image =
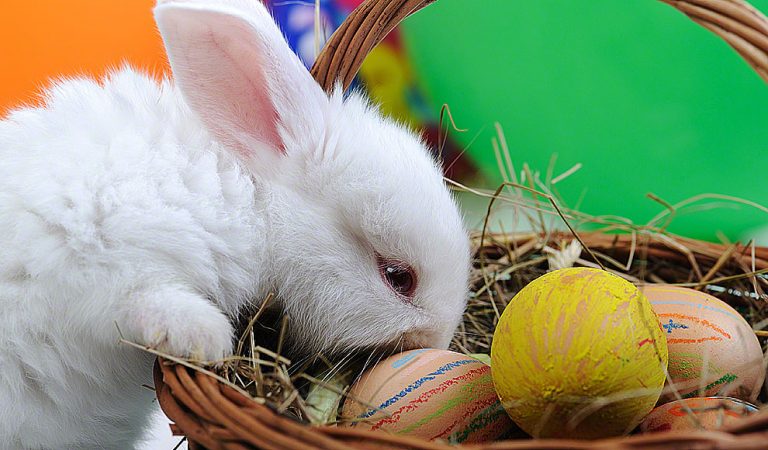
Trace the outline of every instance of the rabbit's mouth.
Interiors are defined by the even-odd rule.
[[[362,375],[366,370],[393,355],[411,350],[427,348],[446,348],[449,343],[435,342],[440,339],[433,331],[419,331],[403,333],[397,338],[389,342],[374,346],[367,346],[347,349],[343,351],[326,354],[328,359],[335,362],[334,370],[338,372],[347,371],[353,374],[354,379]]]
[[[334,361],[349,360],[352,365],[356,363],[367,366],[374,362],[380,361],[398,353],[416,349],[425,348],[422,344],[422,338],[419,336],[413,336],[407,332],[396,338],[391,341],[376,345],[370,345],[355,347],[350,347],[343,349],[335,349],[327,352],[323,355]]]
[[[403,343],[401,351],[413,350],[416,349],[428,348],[447,349],[450,343],[452,336],[446,333],[432,330],[418,330],[409,333],[405,333],[402,339]]]
[[[355,349],[354,352],[368,359],[384,359],[395,354],[413,350],[428,348],[436,348],[445,349],[450,341],[443,343],[436,333],[429,331],[418,330],[418,331],[405,332],[395,339],[389,342],[374,346],[366,346]]]

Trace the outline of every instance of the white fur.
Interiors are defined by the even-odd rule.
[[[182,441],[182,437],[173,435],[169,425],[171,421],[162,411],[158,409],[151,419],[151,424],[145,432],[143,439],[136,445],[136,450],[188,450],[188,446],[186,440]]]
[[[291,341],[306,353],[404,342],[407,347],[446,347],[465,306],[469,260],[468,242],[457,209],[431,156],[412,132],[384,118],[358,95],[326,97],[292,53],[263,5],[245,0],[163,1],[155,10],[178,86],[124,68],[99,83],[85,79],[63,80],[48,90],[46,107],[13,111],[0,126],[0,448],[133,448],[152,409],[153,393],[140,385],[151,384],[152,356],[118,343],[118,326],[125,338],[181,356],[212,360],[233,351],[231,319],[246,305],[273,290],[278,292],[289,317]],[[402,301],[381,279],[374,254],[408,262],[417,271],[419,282],[413,304]]]

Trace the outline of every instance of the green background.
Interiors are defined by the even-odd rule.
[[[488,187],[501,181],[490,141],[495,120],[503,125],[516,168],[524,162],[544,173],[554,152],[558,154],[556,174],[580,162],[585,167],[558,186],[565,201],[571,204],[587,189],[580,210],[592,214],[616,214],[644,223],[663,208],[644,196],[651,191],[672,204],[700,193],[713,192],[768,203],[768,177],[765,173],[765,149],[768,142],[768,87],[730,47],[668,5],[653,0],[528,1],[506,0],[441,0],[409,19],[403,26],[404,38],[417,76],[436,110],[443,103],[449,104],[458,125],[470,131],[455,135],[465,146],[477,137],[468,152],[488,175]],[[768,225],[768,214],[749,207],[730,207],[678,216],[669,230],[693,237],[713,239],[719,229],[732,238],[744,237],[745,232]],[[768,12],[768,0],[752,0],[755,7]]]

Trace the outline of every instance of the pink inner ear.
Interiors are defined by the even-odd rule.
[[[254,135],[257,141],[262,142],[284,154],[285,148],[278,131],[278,114],[272,101],[272,97],[266,75],[267,71],[275,72],[272,68],[274,61],[267,61],[267,53],[258,42],[237,40],[228,35],[219,40],[211,34],[211,42],[224,57],[223,64],[210,68],[214,71],[218,70],[230,76],[222,80],[220,97],[222,103],[227,102],[236,126],[240,127],[241,132]],[[241,21],[232,25],[242,29],[243,34],[253,31],[244,26]],[[243,156],[249,156],[254,149],[237,149],[244,152]],[[212,54],[211,61],[216,58]]]
[[[247,22],[229,15],[178,8],[165,14],[159,14],[158,18],[176,80],[181,87],[186,100],[212,133],[221,141],[235,150],[246,160],[263,159],[268,156],[258,153],[269,152],[285,153],[285,147],[278,130],[279,116],[272,99],[272,90],[269,85],[269,75],[276,73],[276,60],[272,58],[261,37]]]

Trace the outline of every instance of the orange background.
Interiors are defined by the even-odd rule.
[[[155,0],[11,0],[4,2],[0,19],[0,116],[9,109],[22,104],[35,104],[41,90],[51,78],[86,74],[92,76],[99,76],[127,61],[134,65],[159,74],[168,70],[161,40],[153,21],[152,10]]]

